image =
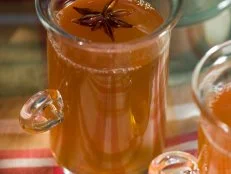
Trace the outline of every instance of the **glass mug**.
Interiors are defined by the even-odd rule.
[[[176,170],[175,174],[187,173],[194,174],[192,173],[209,174],[231,174],[231,127],[223,121],[225,115],[214,115],[211,110],[211,103],[217,95],[227,88],[225,87],[230,87],[231,79],[231,41],[228,41],[220,45],[216,46],[209,50],[195,68],[192,79],[192,87],[195,100],[201,111],[201,114],[199,127],[198,146],[199,144],[198,158],[197,160],[192,156],[186,153],[180,152],[169,152],[160,156],[154,160],[150,166],[149,174],[157,174],[163,172],[167,174],[169,169]]]
[[[166,104],[166,91],[168,71],[168,57],[171,32],[179,18],[180,11],[182,0],[154,0],[150,2],[161,14],[165,20],[164,24],[147,36],[133,41],[113,44],[88,42],[67,33],[57,24],[53,18],[54,14],[65,6],[68,1],[48,0],[36,0],[36,8],[39,19],[46,29],[47,34],[48,78],[49,89],[40,92],[31,97],[25,104],[21,110],[20,123],[24,130],[34,133],[38,133],[50,130],[50,146],[54,156],[59,165],[71,172],[88,174],[89,173],[111,173],[115,174],[128,173],[141,173],[146,171],[151,160],[162,152],[164,144],[165,108]]]

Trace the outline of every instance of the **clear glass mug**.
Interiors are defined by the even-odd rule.
[[[182,0],[157,0],[147,1],[151,4],[158,10],[165,20],[164,24],[147,36],[130,42],[114,44],[96,43],[83,40],[67,33],[55,22],[54,15],[70,1],[60,0],[36,0],[36,8],[38,16],[41,22],[47,30],[48,81],[49,89],[40,92],[31,97],[22,108],[20,116],[20,123],[24,130],[33,133],[38,133],[50,130],[50,147],[59,165],[72,172],[80,174],[103,173],[141,173],[146,171],[151,160],[162,152],[164,144],[164,133],[167,79],[168,75],[168,57],[171,32],[179,19]]]
[[[160,156],[154,160],[150,166],[149,174],[171,173],[174,169],[176,174],[187,173],[194,174],[192,173],[209,174],[231,174],[231,127],[216,116],[211,113],[211,106],[209,106],[215,95],[226,88],[224,87],[230,86],[231,82],[231,40],[224,43],[216,46],[209,50],[196,67],[193,74],[192,83],[193,94],[196,102],[201,111],[199,130],[198,143],[199,147],[198,152],[198,159],[186,153],[180,152],[169,152]]]

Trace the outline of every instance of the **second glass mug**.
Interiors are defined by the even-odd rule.
[[[201,111],[198,139],[198,158],[197,160],[189,154],[181,152],[168,152],[161,155],[152,161],[149,170],[149,174],[161,174],[161,172],[168,174],[178,174],[231,174],[231,135],[230,118],[224,118],[231,109],[230,107],[230,103],[222,103],[227,106],[221,106],[225,109],[225,107],[229,107],[229,109],[223,112],[221,110],[217,111],[215,116],[212,112],[210,103],[214,101],[214,96],[216,96],[226,89],[230,90],[231,82],[231,40],[216,46],[209,50],[195,68],[192,79],[192,87],[195,100]],[[223,121],[228,119],[228,123]]]
[[[147,36],[130,42],[114,44],[94,43],[76,37],[65,32],[57,23],[54,19],[57,13],[71,1],[57,0],[35,0],[38,17],[47,30],[48,70],[49,89],[38,93],[33,96],[26,102],[21,111],[20,118],[20,123],[24,130],[34,133],[38,133],[50,130],[50,146],[54,156],[59,165],[68,170],[80,174],[99,174],[114,173],[112,174],[133,173],[142,173],[147,172],[148,165],[153,158],[162,152],[164,144],[164,136],[166,93],[168,70],[168,60],[169,46],[171,31],[177,22],[179,18],[182,0],[153,0],[148,2],[154,6],[164,19],[164,23],[158,29]]]

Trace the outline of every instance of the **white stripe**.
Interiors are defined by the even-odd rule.
[[[8,159],[0,160],[0,169],[7,168],[12,168],[33,167],[49,167],[58,166],[53,158],[17,158],[15,159]]]
[[[200,112],[196,105],[193,103],[185,103],[187,104],[177,105],[172,107],[169,112],[168,115],[171,115],[171,109],[173,109],[174,112],[176,117],[169,116],[168,119],[169,120],[180,120],[189,118],[197,116],[201,115],[200,114]]]
[[[21,127],[20,126],[18,119],[4,119],[0,120],[0,134],[25,134],[25,133]]]
[[[1,120],[0,121],[0,134],[20,134],[18,135],[23,134],[27,134],[20,126],[20,124],[18,120],[19,119],[3,119]],[[45,134],[49,133],[47,132],[43,133]]]
[[[197,146],[198,141],[196,140],[192,140],[194,141],[190,141],[183,143],[173,146],[166,148],[165,151],[173,151],[177,150],[184,151],[193,150],[197,149],[198,145]]]
[[[189,118],[201,115],[198,109],[194,103],[185,103],[187,104],[178,105],[170,107],[168,111],[169,112],[168,115],[170,115],[166,118],[171,121],[174,120],[180,120]],[[4,120],[0,120],[0,134],[25,134],[25,133],[20,126],[18,119],[2,119]],[[171,111],[175,111],[174,112],[175,117],[172,116]]]

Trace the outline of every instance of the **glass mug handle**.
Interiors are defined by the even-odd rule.
[[[58,90],[48,89],[47,90],[41,91],[32,96],[24,105],[21,110],[19,120],[21,127],[26,131],[30,133],[41,133],[47,131],[58,124],[62,122],[63,118],[63,108],[64,106],[62,98]]]
[[[148,174],[200,174],[198,167],[196,158],[190,154],[183,152],[177,151],[173,151],[171,152],[167,152],[162,154],[153,160],[150,165],[149,168]]]

